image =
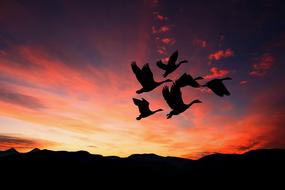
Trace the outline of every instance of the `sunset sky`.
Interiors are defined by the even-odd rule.
[[[76,151],[85,150],[95,154],[125,156],[136,153],[153,153],[165,156],[177,156],[191,158],[197,158],[214,152],[231,153],[242,153],[251,149],[266,148],[285,148],[285,62],[285,2],[270,0],[249,1],[229,0],[221,1],[129,0],[60,1],[50,0],[6,0],[0,2],[0,151],[13,147],[22,152],[28,151],[35,147],[43,149]],[[163,71],[156,66],[156,62],[160,59],[166,60],[175,50],[179,50],[179,60],[189,60],[167,78],[174,80],[185,72],[195,76],[203,76],[202,84],[214,78],[231,77],[232,81],[224,81],[232,96],[220,98],[205,88],[197,89],[186,87],[182,88],[184,102],[188,103],[194,99],[199,99],[204,103],[195,105],[183,113],[168,120],[165,116],[170,110],[162,97],[162,85],[153,91],[138,95],[134,92],[141,88],[130,67],[132,61],[136,61],[139,66],[149,63],[156,80],[162,80]],[[164,111],[139,121],[135,120],[139,113],[137,108],[133,103],[131,98],[143,98],[149,100],[151,109],[162,108]]]

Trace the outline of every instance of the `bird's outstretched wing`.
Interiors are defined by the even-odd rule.
[[[169,90],[168,86],[164,86],[162,92],[164,98],[166,102],[171,109],[172,109],[176,108],[173,106],[173,100]]]
[[[225,94],[221,91],[219,91],[221,90],[216,87],[211,88],[211,90],[217,95],[221,97],[225,96],[223,95]]]
[[[188,82],[189,78],[188,74],[184,73],[183,75],[178,78],[175,82],[175,84],[179,86],[179,87],[183,87],[188,85]]]
[[[196,88],[200,87],[200,85],[196,80],[204,79],[202,77],[198,77],[194,79],[193,78],[193,77],[189,74],[184,73],[182,76],[175,81],[176,85],[177,85],[181,88],[182,87],[188,86],[188,85],[192,87]]]
[[[141,99],[143,100],[141,100],[134,98],[133,99],[134,104],[138,106],[140,113],[150,112],[148,111],[150,111],[149,106],[149,102],[143,98]]]
[[[175,51],[170,57],[168,63],[169,64],[173,64],[174,66],[178,58],[178,51]]]
[[[231,94],[227,89],[227,88],[224,89],[224,93],[226,96],[230,96]]]
[[[136,62],[132,62],[131,67],[138,81],[142,84],[144,81],[142,70],[137,66]]]
[[[142,102],[141,100],[142,104],[149,106],[149,102],[143,98],[142,97]]]
[[[153,84],[154,80],[152,71],[150,69],[148,64],[145,64],[142,68],[142,69],[139,68],[135,62],[134,61],[131,65],[133,71],[137,79],[140,83],[143,86],[147,86]]]
[[[179,86],[175,83],[171,86],[171,88],[170,93],[172,97],[173,101],[173,106],[177,108],[178,107],[179,107],[184,104],[182,97],[182,94]]]
[[[208,86],[208,88],[209,88],[217,95],[221,97],[225,96],[224,95],[224,88],[225,88],[222,82],[223,81],[221,81],[217,79],[213,79],[213,80],[208,82],[207,84],[206,82],[206,86]]]
[[[223,91],[224,95],[225,95],[229,96],[231,94],[225,86],[222,81],[225,80],[231,80],[233,79],[229,77],[225,77],[227,78],[222,79],[221,83],[221,87],[219,88],[223,89]]]
[[[133,97],[133,101],[135,105],[139,106],[141,104],[141,100],[134,98]]]
[[[167,69],[167,65],[161,62],[163,61],[160,60],[156,63],[159,68],[165,70]]]
[[[148,84],[152,84],[154,81],[153,73],[152,72],[149,66],[149,64],[145,64],[142,68],[143,76],[144,83]]]

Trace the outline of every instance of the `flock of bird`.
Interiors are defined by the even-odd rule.
[[[137,66],[136,62],[132,62],[131,66],[134,73],[142,88],[136,91],[137,95],[145,92],[149,92],[161,85],[168,82],[173,82],[171,87],[165,86],[163,87],[162,94],[166,102],[171,109],[171,110],[167,115],[167,119],[171,118],[173,115],[177,115],[185,111],[195,103],[203,103],[198,99],[194,100],[188,104],[184,104],[182,97],[181,88],[186,86],[190,86],[194,88],[206,87],[210,89],[212,92],[221,97],[230,95],[230,93],[227,89],[223,83],[224,80],[231,80],[231,78],[229,77],[218,79],[214,79],[202,85],[196,81],[204,79],[203,77],[198,77],[194,78],[189,74],[185,73],[176,80],[174,82],[172,80],[168,79],[158,82],[154,80],[153,74],[148,64],[145,64],[141,69]],[[178,51],[175,51],[170,57],[167,63],[164,64],[161,60],[157,62],[157,66],[164,71],[163,78],[167,77],[168,75],[172,73],[183,63],[187,63],[189,61],[185,60],[181,61],[176,64],[178,57]],[[147,117],[156,113],[156,112],[163,111],[162,109],[158,109],[153,111],[149,109],[149,102],[143,98],[139,99],[133,98],[133,102],[138,107],[140,114],[136,119],[139,120]]]

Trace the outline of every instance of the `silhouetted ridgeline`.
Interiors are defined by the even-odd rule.
[[[15,180],[25,178],[30,179],[47,180],[49,181],[66,179],[71,180],[73,179],[79,181],[86,180],[99,181],[108,179],[110,182],[119,181],[123,182],[127,180],[132,182],[136,181],[144,184],[149,182],[176,183],[193,184],[199,181],[206,181],[225,182],[229,180],[235,182],[252,181],[257,178],[260,183],[270,180],[275,180],[277,183],[284,176],[285,166],[285,150],[281,149],[266,149],[250,151],[244,154],[239,155],[235,154],[215,154],[206,156],[198,160],[193,160],[174,157],[163,157],[153,154],[138,154],[132,155],[126,158],[122,158],[113,156],[109,157],[104,157],[100,155],[94,155],[84,151],[73,152],[41,150],[35,149],[28,153],[18,153],[15,149],[10,149],[6,151],[0,151],[0,159],[1,179],[11,177]]]

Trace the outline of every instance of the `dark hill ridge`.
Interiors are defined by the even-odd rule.
[[[19,154],[19,153],[16,149],[12,148],[9,149],[5,151],[0,151],[0,157],[3,157],[12,155]]]
[[[285,170],[285,150],[281,149],[267,149],[255,150],[242,154],[212,154],[196,160],[173,157],[164,157],[153,154],[135,154],[126,158],[122,158],[114,156],[105,156],[91,154],[85,151],[72,152],[43,150],[35,149],[27,153],[19,153],[13,149],[0,152],[0,164],[1,174],[4,178],[9,176],[15,179],[30,178],[43,179],[47,178],[52,179],[64,179],[62,178],[74,179],[78,181],[95,180],[98,182],[108,179],[112,181],[117,180],[122,181],[129,180],[133,182],[137,182],[142,180],[146,182],[161,182],[166,183],[170,182],[191,183],[198,183],[201,179],[209,181],[230,180],[248,180],[252,181],[255,178],[259,180],[265,179],[265,181],[272,179],[277,180],[282,177]]]

